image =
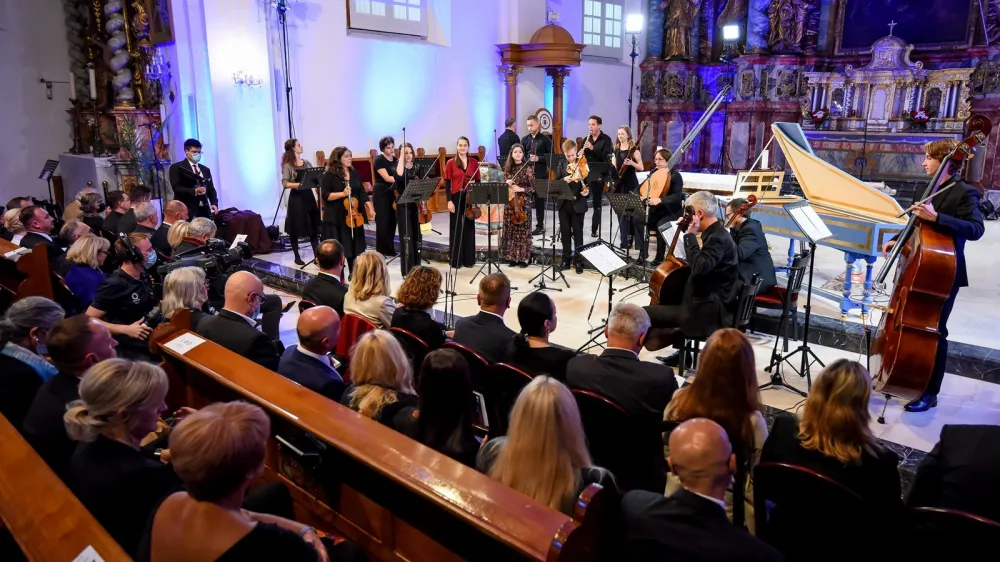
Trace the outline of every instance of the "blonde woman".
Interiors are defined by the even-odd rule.
[[[77,298],[83,310],[87,308],[93,300],[98,288],[107,277],[101,270],[110,251],[110,242],[102,237],[87,234],[78,238],[69,249],[65,258],[66,267],[64,277],[67,285]]]
[[[171,225],[168,231],[167,238],[173,254],[177,254],[177,249],[184,241],[188,234],[190,227],[190,222],[183,220],[179,220]]]
[[[7,210],[3,216],[3,225],[10,237],[3,236],[16,245],[20,245],[20,241],[27,232],[20,220],[20,213],[22,209],[19,206],[18,208]]]
[[[66,484],[94,517],[129,554],[134,556],[149,516],[162,499],[181,488],[181,483],[169,466],[150,458],[140,451],[140,441],[156,429],[160,414],[167,409],[164,402],[168,387],[167,377],[163,370],[152,364],[115,358],[103,361],[86,370],[79,384],[79,399],[71,403],[64,417],[67,433],[72,440],[80,441],[63,477]]]
[[[396,338],[389,331],[377,330],[364,334],[352,350],[350,359],[352,384],[344,391],[341,403],[367,417],[397,430],[408,420],[413,409],[419,407],[419,399],[413,387],[411,365],[408,357]]]
[[[512,410],[509,435],[488,441],[477,457],[477,469],[493,478],[551,508],[570,515],[574,502],[582,490],[591,483],[597,483],[605,487],[616,488],[613,477],[607,470],[592,465],[587,447],[577,404],[568,388],[554,378],[538,375],[520,393]]]
[[[160,307],[164,318],[169,320],[178,310],[187,309],[191,311],[191,324],[192,330],[206,313],[201,310],[204,304],[208,299],[208,288],[205,270],[199,267],[183,267],[172,271],[165,277],[163,287],[163,297]]]
[[[397,305],[391,296],[391,288],[389,272],[382,254],[374,251],[365,251],[355,261],[350,287],[344,301],[344,313],[359,315],[374,323],[378,328],[388,328],[391,324],[392,318]]]
[[[840,359],[828,365],[814,381],[799,418],[783,415],[776,418],[761,454],[761,462],[778,462],[799,465],[815,470],[843,484],[861,496],[863,501],[878,509],[892,510],[901,507],[900,481],[897,467],[899,460],[897,454],[878,445],[870,429],[869,401],[872,385],[869,374],[861,364],[847,359]]]

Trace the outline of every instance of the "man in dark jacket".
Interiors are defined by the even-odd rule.
[[[533,114],[527,117],[526,121],[529,134],[524,136],[521,140],[521,144],[529,161],[534,162],[534,179],[548,179],[548,166],[552,149],[552,141],[543,133],[537,116]],[[535,204],[536,216],[536,228],[532,234],[539,235],[544,234],[544,221],[545,199],[536,198]]]
[[[508,156],[512,146],[520,142],[516,132],[516,118],[510,117],[505,120],[505,130],[498,139],[499,158],[502,163]]]
[[[202,155],[202,145],[197,139],[187,139],[184,143],[185,159],[175,163],[169,168],[169,180],[175,195],[175,199],[185,204],[191,217],[210,217],[218,211],[218,201],[217,190],[213,181],[211,170],[206,166],[200,164]]]
[[[479,286],[479,293],[477,297],[481,310],[477,315],[460,319],[456,323],[454,341],[469,347],[483,355],[491,362],[498,362],[503,360],[507,348],[516,333],[506,326],[503,317],[510,304],[510,282],[503,273],[494,273],[483,278]]]
[[[287,349],[281,358],[278,369],[279,374],[336,402],[340,401],[346,385],[337,370],[329,353],[336,348],[340,330],[340,318],[334,310],[327,306],[317,306],[302,312],[299,317],[296,329],[299,341],[297,345]]]
[[[736,244],[739,263],[739,271],[741,280],[746,283],[750,283],[754,274],[760,275],[761,283],[757,294],[765,294],[776,286],[775,269],[761,225],[757,220],[751,218],[752,210],[748,209],[733,219],[733,226],[730,231]],[[747,202],[743,198],[733,198],[727,206],[726,211],[727,222]]]
[[[39,206],[29,206],[20,211],[20,221],[27,231],[20,243],[21,247],[32,249],[39,245],[45,246],[47,250],[47,259],[51,270],[57,271],[58,264],[65,251],[51,234],[54,226],[54,220],[45,209]]]
[[[225,286],[225,306],[217,315],[204,318],[197,327],[196,332],[203,337],[220,345],[273,371],[277,371],[279,362],[279,353],[274,341],[257,329],[256,317],[265,298],[263,284],[254,274],[244,271],[238,271],[229,277]]]
[[[946,425],[941,430],[940,439],[933,449],[920,463],[906,502],[909,507],[936,507],[964,511],[1000,522],[1000,482],[996,477],[1000,472],[1000,449],[996,445],[1000,440],[1000,425]]]
[[[614,149],[613,141],[607,134],[602,132],[603,120],[599,115],[591,115],[588,121],[589,135],[584,140],[582,151],[588,163],[605,163],[609,162]],[[591,177],[589,185],[592,201],[593,212],[592,219],[592,236],[598,238],[601,224],[601,211],[604,193],[602,181],[592,181],[596,178]]]
[[[308,281],[303,289],[302,298],[318,305],[324,305],[333,308],[341,318],[344,314],[344,299],[348,290],[343,281],[343,270],[345,263],[344,250],[339,240],[329,239],[323,241],[317,248],[316,259],[320,272]]]

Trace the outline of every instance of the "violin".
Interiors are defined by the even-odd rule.
[[[731,229],[736,219],[744,214],[758,203],[758,199],[756,195],[750,194],[747,198],[745,203],[730,216],[725,225],[726,230]]]
[[[343,201],[347,212],[346,221],[347,226],[352,229],[364,226],[365,220],[358,208],[358,199],[352,196],[350,192],[350,187],[348,187],[348,197]]]
[[[650,277],[649,286],[650,305],[674,305],[681,304],[687,282],[691,272],[690,267],[686,261],[674,256],[674,252],[681,233],[686,231],[692,222],[695,210],[692,206],[687,206],[674,234],[666,258],[653,272]]]
[[[514,224],[522,224],[528,220],[528,214],[525,210],[525,200],[524,193],[517,193],[512,188],[509,192],[509,199],[512,212],[511,221]],[[533,170],[529,170],[530,161],[526,161],[507,181],[511,183],[511,188],[518,185],[523,178],[523,176],[526,171],[533,174]]]

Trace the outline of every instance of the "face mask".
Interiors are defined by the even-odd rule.
[[[155,251],[151,251],[149,255],[147,256],[145,265],[147,269],[152,267],[156,264],[157,260],[157,255]]]
[[[202,155],[201,153],[191,154],[191,161],[197,164],[201,161]]]

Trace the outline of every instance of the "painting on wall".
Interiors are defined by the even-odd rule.
[[[839,5],[837,16],[836,50],[838,54],[867,52],[876,40],[889,34],[891,24],[893,34],[921,49],[936,49],[967,48],[971,45],[975,24],[973,6],[976,0],[909,0],[902,2],[895,0],[843,0]],[[850,33],[843,33],[846,28]]]
[[[173,42],[174,39],[172,25],[173,25],[172,18],[171,4],[170,0],[145,0],[146,4],[146,10],[150,20],[149,27],[149,33],[151,42],[156,45]]]

